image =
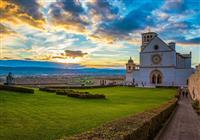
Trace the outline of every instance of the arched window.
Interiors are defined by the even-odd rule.
[[[150,75],[150,80],[152,84],[162,84],[163,78],[162,73],[158,70],[153,70]]]
[[[152,83],[155,84],[156,84],[156,75],[153,75],[152,78]]]
[[[157,84],[161,84],[162,82],[162,78],[160,74],[158,74],[157,79]]]

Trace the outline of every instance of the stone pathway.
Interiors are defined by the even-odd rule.
[[[200,122],[196,113],[193,109],[191,105],[190,100],[185,97],[183,97],[179,100],[178,104],[177,109],[172,118],[166,127],[166,128],[163,129],[163,132],[154,140],[200,140]]]

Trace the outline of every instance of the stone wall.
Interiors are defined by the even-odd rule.
[[[193,100],[199,100],[200,102],[200,63],[197,67],[197,69],[195,73],[190,76],[189,81],[189,87],[188,85],[189,91]]]
[[[167,103],[157,108],[137,114],[132,115],[128,117],[123,118],[106,123],[99,127],[83,133],[70,137],[62,138],[65,140],[152,140],[168,118],[174,110],[177,104],[177,100],[178,99],[174,98]]]

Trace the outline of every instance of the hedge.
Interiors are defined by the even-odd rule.
[[[56,94],[59,95],[65,95],[69,97],[71,97],[83,99],[105,99],[106,98],[105,95],[101,94],[91,94],[88,92],[80,92],[72,90],[64,90],[60,91],[57,91]]]
[[[156,86],[156,88],[180,88],[177,86]]]
[[[29,93],[33,94],[34,92],[34,90],[29,88],[15,86],[1,85],[0,86],[0,90],[4,90],[17,92],[22,93]]]
[[[75,93],[75,91],[71,90],[60,90],[55,92],[57,93],[55,94],[60,95],[67,95],[71,93]]]
[[[52,92],[56,92],[58,90],[56,89],[51,88],[43,87],[38,89],[41,91]]]
[[[105,95],[101,94],[92,94],[78,93],[70,93],[72,94],[67,94],[67,96],[72,97],[84,99],[105,99]]]
[[[178,99],[174,98],[164,105],[156,109],[148,111],[131,116],[121,119],[104,124],[98,128],[95,128],[90,131],[70,137],[64,138],[66,140],[80,140],[84,139],[86,140],[99,139],[104,140],[102,139],[122,140],[149,140],[153,139],[164,123],[168,118],[177,105],[177,100]]]

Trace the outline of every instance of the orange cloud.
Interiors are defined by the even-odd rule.
[[[85,53],[81,51],[75,51],[69,50],[65,50],[65,54],[62,54],[68,57],[74,58],[79,57],[83,57],[87,55],[89,53]]]
[[[42,16],[36,18],[36,17],[30,15],[30,14],[23,10],[23,9],[19,4],[15,3],[10,0],[1,0],[0,7],[0,13],[1,23],[10,23],[14,25],[28,24],[29,25],[32,27],[39,29],[44,29],[45,21],[43,17],[40,17]]]
[[[17,33],[13,31],[7,27],[0,23],[0,36],[1,36],[0,40],[4,40],[2,39],[6,38],[6,36],[12,35]]]

